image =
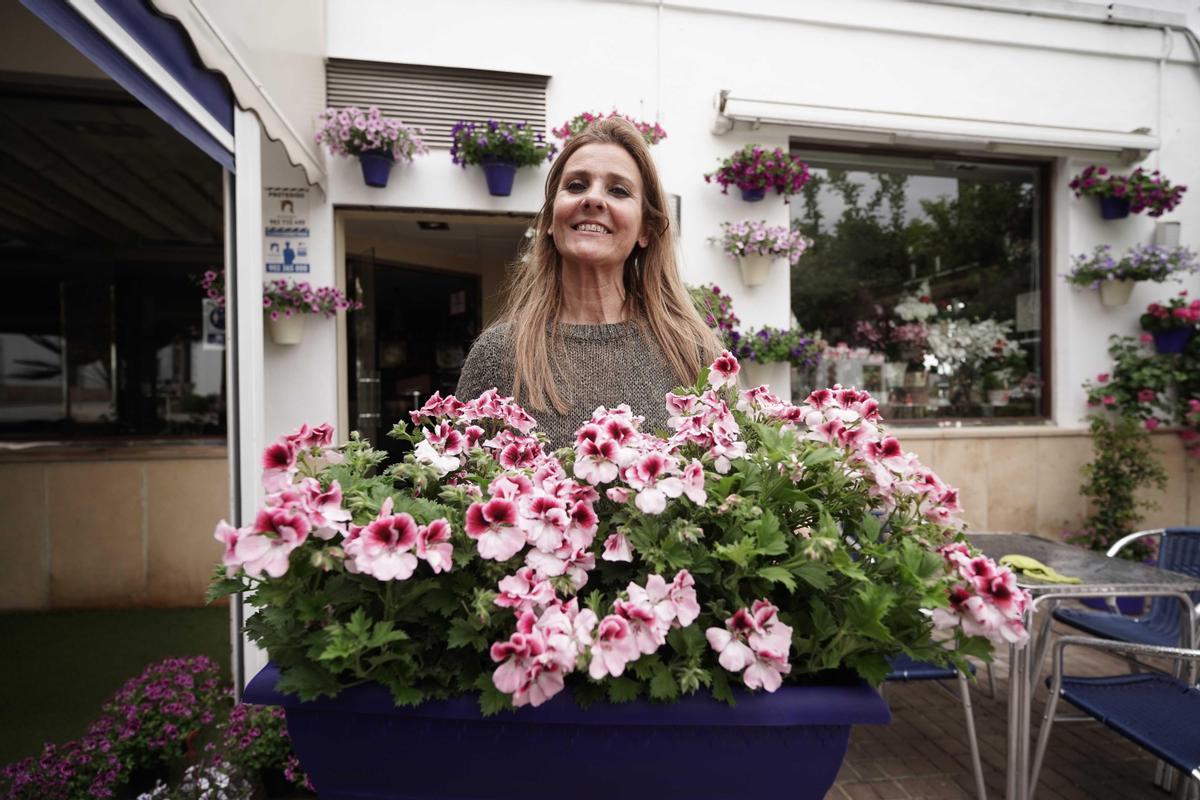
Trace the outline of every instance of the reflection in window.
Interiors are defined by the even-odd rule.
[[[886,419],[1003,418],[1042,416],[1044,387],[1042,368],[1039,168],[1027,165],[793,151],[811,166],[812,179],[792,205],[792,223],[815,242],[792,272],[792,308],[795,319],[806,330],[819,331],[828,344],[820,366],[795,375],[795,394],[802,399],[814,387],[838,383],[869,389],[880,401]]]

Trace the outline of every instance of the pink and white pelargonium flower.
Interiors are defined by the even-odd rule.
[[[740,366],[737,360],[729,351],[725,349],[710,366],[708,382],[713,389],[718,390],[727,386],[736,386],[738,375],[740,371]]]
[[[515,556],[526,544],[526,536],[518,526],[518,507],[513,501],[501,498],[494,498],[484,503],[474,503],[468,508],[466,516],[466,534],[476,541],[479,554],[482,558],[503,561]]]
[[[556,598],[555,591],[548,580],[537,578],[532,568],[523,567],[514,574],[501,579],[498,585],[499,593],[493,602],[497,605],[514,609],[518,615],[528,611],[540,610],[551,604]]]
[[[788,657],[791,644],[792,628],[778,620],[778,609],[766,600],[756,600],[750,610],[740,609],[726,621],[725,628],[712,627],[706,630],[706,637],[711,647],[718,652],[720,665],[730,672],[741,672],[746,687],[774,692],[782,685],[782,676],[790,672]]]
[[[640,655],[634,632],[627,620],[616,614],[610,614],[599,622],[590,651],[589,674],[592,679],[599,680],[607,676],[619,677],[624,671],[626,664],[637,659]]]
[[[672,627],[687,627],[699,616],[700,608],[695,589],[695,582],[688,570],[680,570],[669,585],[661,575],[650,575],[647,579],[645,587],[632,583],[627,586],[626,592],[631,602],[651,608],[664,631]]]
[[[376,519],[364,527],[353,526],[344,546],[347,569],[352,572],[370,575],[382,581],[407,580],[414,572],[418,563],[417,556],[412,552],[418,542],[419,526],[409,513],[393,514],[393,500],[389,497],[384,502]]]
[[[679,497],[683,492],[683,483],[676,475],[677,463],[674,457],[657,452],[649,452],[626,468],[623,474],[625,482],[636,491],[635,504],[643,513],[655,515],[665,511],[667,499]]]
[[[282,577],[288,570],[290,553],[305,542],[312,528],[304,512],[287,508],[266,508],[258,512],[254,524],[247,529],[236,532],[236,537],[232,542],[232,563],[226,566],[239,566],[251,577],[260,578],[264,572],[272,578]],[[222,533],[228,549],[230,545],[230,526],[218,527],[218,539]]]
[[[969,548],[961,542],[951,542],[940,549],[948,568],[963,581],[948,589],[949,608],[935,608],[931,614],[935,627],[942,629],[960,627],[967,636],[982,636],[997,645],[1008,644],[1023,646],[1028,640],[1028,633],[1024,626],[1023,617],[1030,601],[1028,593],[1018,587],[1015,576],[1010,569],[997,565],[985,556],[972,554]]]

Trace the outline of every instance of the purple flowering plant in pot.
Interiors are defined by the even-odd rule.
[[[741,191],[743,199],[750,202],[762,200],[771,188],[786,198],[798,193],[811,177],[807,164],[793,157],[780,148],[769,151],[756,144],[750,144],[721,160],[721,166],[715,171],[705,174],[705,182],[717,182],[722,188],[722,193],[728,193],[729,186],[735,186]]]
[[[0,775],[0,796],[8,800],[68,800],[134,797],[166,778],[171,765],[187,755],[201,731],[215,720],[219,707],[228,695],[228,687],[220,681],[218,665],[208,657],[171,658],[149,665],[142,674],[126,682],[103,706],[99,717],[90,725],[82,739],[59,745],[46,744],[39,756],[26,758],[7,766]]]
[[[772,263],[777,260],[785,260],[794,267],[813,242],[801,234],[798,229],[786,226],[768,226],[765,221],[744,220],[740,222],[721,223],[722,233],[721,237],[711,237],[708,243],[720,246],[727,255],[738,263],[744,284],[749,287],[759,286],[767,281]]]
[[[386,187],[391,169],[396,161],[411,162],[416,155],[428,153],[428,149],[420,137],[421,129],[408,126],[398,119],[384,117],[378,108],[373,106],[365,111],[353,106],[341,108],[329,107],[317,117],[318,130],[315,136],[316,143],[325,145],[331,154],[346,157],[359,157],[365,184],[380,188]]]
[[[206,753],[222,755],[248,775],[257,775],[268,797],[284,797],[309,794],[313,788],[292,748],[284,710],[277,706],[264,706],[239,703],[231,711],[228,718],[218,727],[218,741],[208,744]]]
[[[452,129],[452,143],[450,154],[453,162],[465,168],[470,165],[478,165],[483,168],[491,196],[510,196],[517,169],[522,167],[534,166],[553,159],[557,149],[555,145],[546,141],[542,133],[534,130],[527,122],[508,122],[489,119],[486,123],[459,121]]]
[[[1106,219],[1120,219],[1132,213],[1146,212],[1148,216],[1158,217],[1172,210],[1181,203],[1186,186],[1172,186],[1168,179],[1158,170],[1151,172],[1139,167],[1128,175],[1114,174],[1106,167],[1093,165],[1086,168],[1072,179],[1069,185],[1076,197],[1093,196],[1100,199],[1102,216]]]

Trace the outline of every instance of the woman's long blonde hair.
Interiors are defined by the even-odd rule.
[[[565,166],[576,151],[589,144],[617,144],[627,151],[638,167],[644,187],[642,212],[648,243],[644,249],[636,244],[624,266],[625,316],[635,320],[647,336],[657,342],[677,379],[684,385],[692,383],[702,366],[710,362],[720,350],[715,334],[702,322],[680,277],[665,197],[650,152],[639,130],[619,116],[593,122],[582,132],[572,136],[554,162],[546,181],[544,203],[533,223],[534,234],[514,267],[508,284],[506,305],[500,319],[510,324],[510,342],[514,349],[514,375],[512,391],[519,401],[537,412],[552,407],[559,413],[566,413],[570,408],[555,384],[551,369],[551,347],[563,348],[559,322],[563,303],[562,260],[549,233],[552,221],[554,200]]]

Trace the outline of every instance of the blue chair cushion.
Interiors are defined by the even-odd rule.
[[[1061,697],[1158,757],[1189,774],[1200,766],[1200,691],[1174,678],[1155,672],[1110,677],[1084,678],[1063,677]]]
[[[1128,617],[1117,613],[1086,611],[1070,608],[1058,608],[1053,613],[1053,619],[1103,639],[1163,646],[1175,646],[1179,644],[1180,632],[1178,615],[1154,614],[1141,617]]]
[[[929,662],[918,661],[904,654],[889,658],[891,671],[885,680],[892,681],[937,680],[954,679],[957,675],[957,670],[952,667],[944,666]],[[969,664],[969,671],[974,675],[975,669],[973,664]]]

